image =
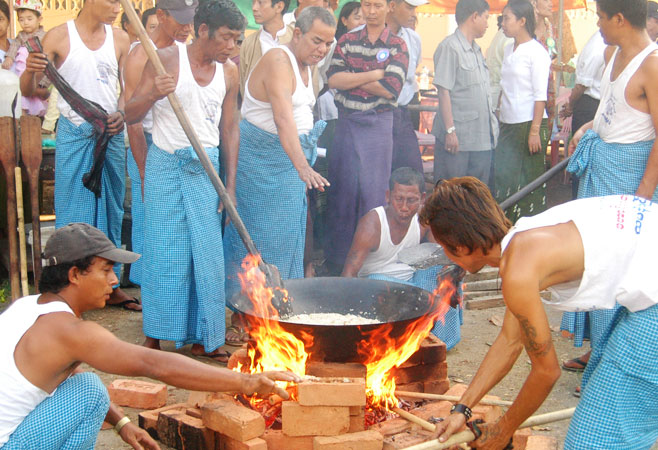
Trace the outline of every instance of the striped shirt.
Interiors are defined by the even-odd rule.
[[[335,97],[335,102],[340,111],[348,113],[371,110],[385,111],[393,108],[400,93],[406,77],[409,60],[407,47],[403,39],[393,34],[388,28],[384,29],[373,45],[368,38],[367,27],[363,27],[344,34],[337,43],[327,75],[328,79],[334,74],[347,71],[353,73],[365,72],[382,68],[385,72],[384,78],[378,81],[383,87],[393,94],[393,98],[389,99],[371,94],[358,87],[347,91],[337,90]]]

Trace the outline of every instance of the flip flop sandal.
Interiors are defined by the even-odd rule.
[[[208,358],[220,363],[226,364],[232,354],[230,352],[226,351],[214,351],[216,352],[209,353],[205,353],[197,355],[194,356],[196,356]]]
[[[141,312],[142,311],[141,307],[141,303],[137,298],[133,297],[133,298],[128,299],[118,303],[109,304],[109,303],[106,305],[113,307],[120,307],[124,309],[125,310],[137,312]],[[137,309],[129,307],[129,305],[136,305],[140,306],[140,309]]]
[[[248,342],[249,334],[242,328],[235,325],[232,325],[226,328],[227,335],[225,339],[226,344],[233,346],[239,347],[243,345],[244,343]],[[229,332],[233,333],[236,337],[230,338],[228,335]]]
[[[567,371],[574,372],[583,372],[587,366],[587,362],[584,361],[579,357],[573,359],[566,361],[565,360],[562,364],[562,368]],[[567,364],[578,365],[579,367],[570,366]]]

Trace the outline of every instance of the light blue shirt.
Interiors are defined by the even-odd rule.
[[[418,90],[418,85],[416,79],[416,73],[417,67],[421,59],[421,39],[418,33],[416,33],[412,28],[401,27],[397,34],[397,36],[402,38],[406,43],[409,55],[409,63],[406,77],[398,99],[398,105],[405,106],[412,100]]]

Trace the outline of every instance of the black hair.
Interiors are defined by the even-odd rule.
[[[148,21],[149,17],[156,14],[156,10],[158,10],[154,7],[152,8],[146,9],[143,13],[141,19],[143,26],[146,28]]]
[[[418,187],[421,194],[426,193],[425,181],[423,175],[415,169],[408,167],[401,167],[395,170],[394,170],[389,180],[389,191],[392,192],[395,184],[410,186],[416,185]]]
[[[271,6],[274,7],[277,3],[281,2],[284,6],[281,12],[282,15],[286,13],[288,10],[291,0],[271,0]]]
[[[354,11],[361,8],[361,3],[356,1],[351,1],[344,4],[340,12],[337,23],[337,29],[335,35],[335,39],[337,40],[344,34],[349,31],[343,23],[342,20],[343,18],[347,19]]]
[[[535,9],[533,5],[527,0],[510,0],[507,4],[504,9],[509,9],[517,19],[525,18],[525,26],[526,30],[531,37],[535,39],[535,30],[536,26]]]
[[[648,4],[647,0],[596,0],[597,5],[602,12],[606,14],[610,18],[617,14],[621,14],[631,25],[633,28],[640,29],[646,29],[646,20],[648,12]]]
[[[57,293],[69,285],[69,271],[72,267],[76,267],[81,271],[86,271],[93,263],[95,256],[91,255],[69,263],[64,263],[51,266],[47,266],[43,268],[39,282],[39,289],[41,293]]]
[[[484,12],[489,11],[490,7],[486,0],[459,0],[456,6],[455,15],[456,20],[458,25],[463,24],[469,17],[475,13],[479,15],[483,14]]]
[[[18,14],[19,11],[30,11],[36,15],[38,19],[40,16],[41,18],[41,12],[37,11],[27,8],[15,8],[16,13]]]
[[[122,29],[127,32],[127,29],[126,29],[129,22],[128,16],[126,12],[123,12],[120,20],[121,26]],[[135,10],[138,16],[139,17],[141,13],[140,12],[138,9]]]
[[[498,30],[502,29],[502,26],[503,18],[502,14],[497,17],[497,26]]]
[[[215,32],[224,25],[231,30],[244,30],[246,23],[245,18],[233,1],[229,0],[201,0],[196,10],[194,18],[194,24],[195,36],[199,38],[199,29],[202,24],[206,24],[208,28],[209,37],[213,37]]]
[[[9,21],[10,19],[9,5],[6,2],[5,0],[0,0],[0,12],[2,12]]]

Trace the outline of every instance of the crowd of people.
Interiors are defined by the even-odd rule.
[[[125,349],[155,364],[176,363],[159,356],[162,340],[191,346],[190,353],[225,363],[230,356],[223,344],[240,345],[249,337],[237,310],[226,328],[226,308],[241,290],[238,274],[247,251],[167,98],[175,93],[263,259],[278,268],[284,280],[313,275],[312,250],[321,247],[328,274],[389,280],[434,290],[442,266],[418,270],[400,261],[400,252],[426,241],[443,244],[447,255],[469,271],[481,262],[501,265],[500,254],[509,241],[500,242],[515,221],[545,211],[545,187],[540,187],[503,213],[490,205],[480,211],[497,223],[495,237],[453,242],[437,214],[452,200],[436,200],[444,179],[469,176],[450,188],[461,201],[474,203],[459,192],[465,189],[488,202],[503,201],[545,172],[547,146],[560,118],[572,117],[574,135],[568,150],[574,154],[568,168],[578,183],[575,195],[580,198],[622,194],[658,200],[658,154],[654,144],[658,119],[658,47],[647,31],[658,18],[658,4],[641,0],[596,0],[599,28],[577,57],[576,83],[566,104],[556,115],[559,73],[568,70],[557,58],[556,38],[562,41],[562,62],[577,54],[567,21],[560,37],[552,0],[510,0],[501,13],[498,32],[485,56],[477,42],[487,32],[490,5],[484,0],[459,0],[456,4],[456,30],[439,44],[434,54],[434,80],[439,104],[432,131],[435,136],[433,178],[438,184],[426,206],[426,178],[410,106],[420,100],[416,74],[422,57],[414,10],[428,0],[364,0],[342,4],[318,0],[303,0],[289,13],[289,0],[253,0],[252,11],[259,30],[245,36],[246,19],[232,0],[160,0],[140,18],[166,72],[159,73],[125,12],[118,27],[112,26],[121,11],[118,0],[86,0],[77,17],[46,32],[41,25],[41,0],[16,0],[15,9],[22,30],[15,39],[8,39],[9,7],[0,0],[0,59],[3,68],[19,74],[24,113],[44,116],[44,132],[52,130],[48,114],[57,115],[55,191],[56,229],[73,233],[67,245],[81,242],[82,253],[58,249],[51,254],[43,277],[59,267],[60,284],[43,284],[44,297],[31,299],[29,311],[7,311],[34,317],[51,313],[74,314],[106,304],[142,311],[146,353]],[[587,313],[568,307],[561,326],[580,344],[589,336],[597,365],[620,305]],[[462,310],[455,304],[432,331],[451,348],[459,342]],[[120,248],[128,171],[131,189],[132,249],[143,256],[108,253],[108,246]],[[89,348],[63,354],[56,347],[50,369],[81,361],[100,364]],[[130,281],[141,287],[141,302],[118,287],[120,263],[130,263]],[[95,303],[84,299],[87,273],[104,278]],[[9,436],[30,412],[0,428],[0,445],[21,445]],[[49,393],[64,380],[52,370],[32,384]],[[472,406],[493,383],[487,377],[465,396]],[[563,363],[564,369],[581,370],[590,366],[587,356]],[[530,355],[534,365],[552,373],[553,368],[540,353]],[[15,360],[25,382],[40,370]],[[118,373],[143,373],[143,365],[103,368]],[[50,333],[47,320],[43,328],[15,329],[16,334]],[[272,386],[266,377],[243,387],[246,391]],[[97,186],[90,187],[88,174],[100,166]],[[208,388],[209,379],[201,377],[189,386]],[[85,327],[102,342],[111,342],[99,330]],[[516,419],[535,409],[516,407]],[[174,375],[150,372],[156,378],[168,380]],[[29,440],[30,426],[16,435]],[[30,353],[16,338],[16,351]],[[112,407],[113,424],[123,419]],[[79,438],[93,444],[91,432]],[[34,47],[34,36],[41,41],[42,51]],[[103,242],[103,252],[89,242]],[[85,390],[96,382],[84,379]]]

